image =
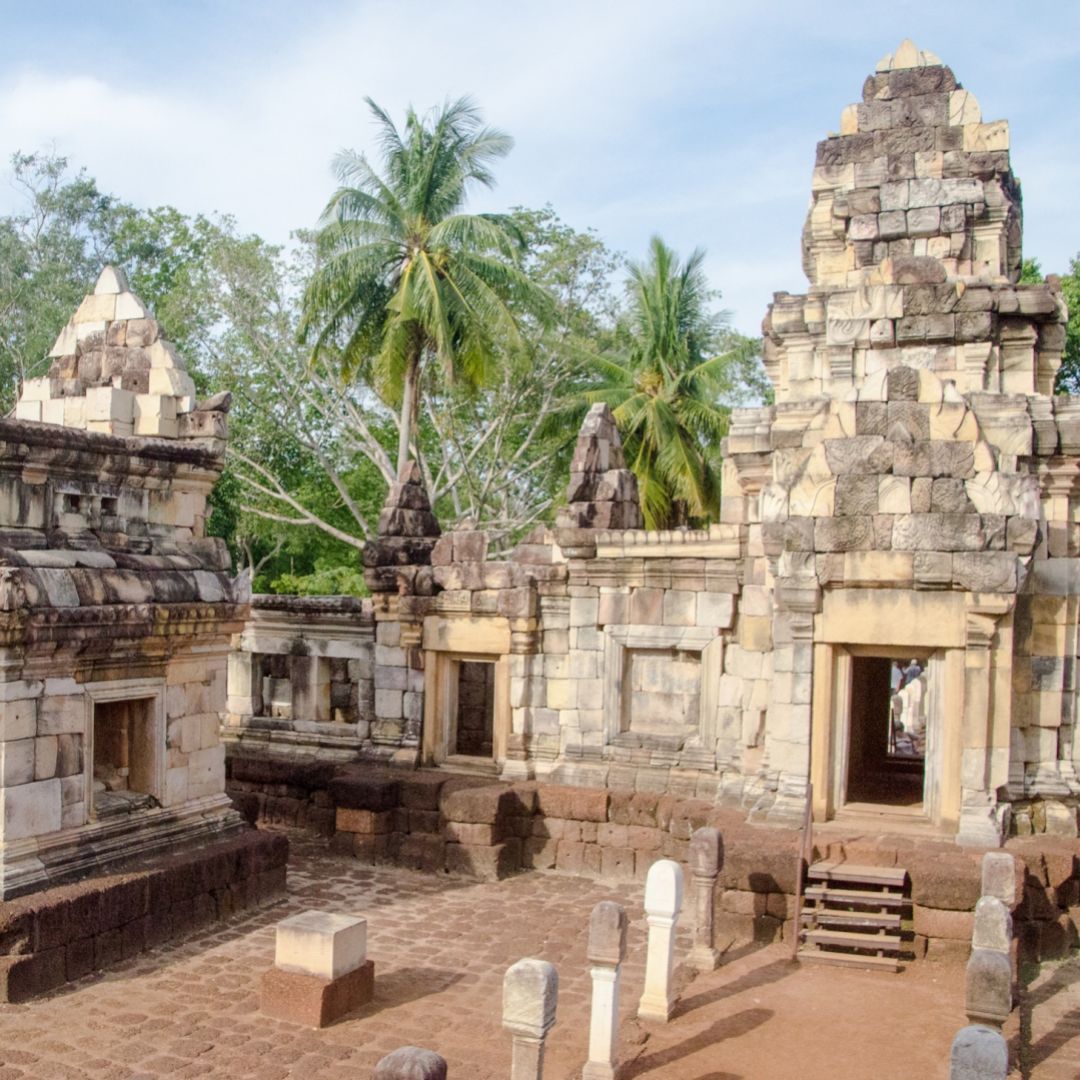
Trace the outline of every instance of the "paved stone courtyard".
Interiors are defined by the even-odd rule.
[[[559,1020],[548,1041],[547,1080],[572,1080],[585,1057],[589,986],[585,956],[587,916],[597,900],[614,899],[626,905],[631,922],[623,995],[623,1052],[627,1080],[741,1080],[797,1075],[812,1080],[907,1080],[947,1076],[948,1046],[963,1022],[963,967],[919,964],[898,976],[790,964],[783,945],[735,950],[724,967],[687,985],[674,1022],[665,1027],[628,1020],[642,988],[644,933],[640,886],[609,886],[563,875],[531,874],[485,885],[391,868],[371,868],[327,853],[322,843],[294,833],[289,900],[234,924],[197,935],[177,947],[156,950],[29,1005],[0,1007],[0,1080],[148,1080],[154,1078],[368,1080],[377,1059],[409,1042],[436,1049],[448,1059],[454,1080],[504,1080],[509,1071],[509,1039],[500,1028],[502,975],[511,962],[528,955],[550,960],[560,969]],[[257,1010],[258,978],[273,962],[274,924],[286,915],[310,907],[367,915],[370,955],[376,962],[376,997],[370,1007],[319,1033],[262,1017]],[[1032,1020],[1034,1080],[1077,1077],[1080,961],[1046,971]]]

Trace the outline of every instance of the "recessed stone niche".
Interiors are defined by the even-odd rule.
[[[87,687],[87,728],[90,734],[86,781],[89,797],[87,808],[91,819],[101,819],[161,805],[165,798],[165,756],[166,744],[163,691],[160,685],[148,685],[141,680]]]
[[[709,691],[714,680],[708,673],[721,670],[721,639],[713,628],[608,625],[604,633],[605,716],[607,743],[614,746],[680,749],[690,741],[707,743],[712,736],[715,695]]]
[[[627,648],[624,653],[621,728],[617,742],[636,744],[660,738],[682,742],[688,737],[697,733],[700,723],[701,668],[700,653],[669,648]]]

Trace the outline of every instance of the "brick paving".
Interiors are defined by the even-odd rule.
[[[561,875],[533,874],[485,884],[386,867],[371,868],[326,852],[325,843],[294,833],[288,900],[268,910],[149,953],[30,1004],[0,1006],[0,1080],[147,1080],[166,1077],[218,1080],[367,1080],[381,1055],[409,1043],[435,1048],[448,1059],[452,1080],[504,1080],[509,1072],[509,1040],[500,1027],[502,977],[509,964],[526,955],[556,963],[560,974],[559,1020],[548,1041],[547,1080],[574,1080],[586,1052],[589,986],[585,953],[588,912],[602,898],[624,903],[631,918],[628,959],[624,968],[622,1046],[625,1080],[758,1080],[796,1075],[808,1080],[947,1078],[948,1045],[963,1020],[963,966],[918,963],[898,976],[790,963],[786,945],[735,949],[721,970],[687,981],[675,1019],[668,1025],[642,1025],[631,1019],[642,986],[645,930],[640,885],[609,885]],[[257,1010],[258,981],[273,960],[274,924],[305,907],[359,913],[368,918],[369,954],[376,962],[375,1001],[329,1029],[316,1032],[264,1017]],[[1080,1074],[1080,963],[1079,959],[1044,970],[1028,992],[1030,1080],[1075,1080]]]
[[[510,1044],[500,1025],[502,974],[516,960],[529,955],[554,962],[560,971],[559,1021],[550,1037],[548,1077],[569,1076],[585,1057],[589,989],[585,951],[589,911],[602,898],[624,903],[632,920],[630,955],[625,969],[626,1003],[640,995],[643,978],[644,921],[640,885],[608,886],[584,879],[551,874],[535,874],[484,884],[386,867],[370,867],[326,852],[325,843],[292,833],[288,901],[237,922],[193,936],[182,944],[160,948],[27,1005],[0,1005],[0,1080],[148,1080],[152,1078],[366,1080],[381,1055],[410,1042],[439,1050],[459,1080],[503,1080],[509,1071]],[[273,962],[275,923],[306,907],[364,914],[368,919],[369,955],[376,963],[376,995],[371,1005],[330,1028],[316,1032],[264,1017],[257,1011],[258,979]]]
[[[1044,964],[1038,974],[1026,987],[1021,1006],[1021,1028],[1024,1038],[1020,1057],[1027,1080],[1078,1080],[1080,1076],[1080,956],[1075,956],[1061,963]]]

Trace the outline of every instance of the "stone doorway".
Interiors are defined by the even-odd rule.
[[[850,721],[848,732],[846,804],[869,804],[922,813],[924,800],[928,691],[926,662],[915,658],[901,659],[873,656],[857,656],[852,658]]]
[[[455,654],[428,652],[424,726],[422,740],[422,760],[429,765],[445,765],[461,771],[497,774],[505,757],[510,718],[508,658],[481,653]]]
[[[164,694],[160,685],[146,686],[147,681],[131,679],[131,685],[98,684],[86,688],[88,747],[86,766],[86,782],[89,795],[88,818],[102,819],[162,805],[164,800],[165,768]]]
[[[491,661],[463,660],[456,663],[457,687],[457,702],[455,723],[452,733],[451,754],[473,757],[492,758],[494,737],[494,707],[495,663]]]
[[[96,702],[94,708],[93,806],[95,815],[100,818],[154,806],[153,752],[149,744],[153,727],[151,718],[153,698]]]

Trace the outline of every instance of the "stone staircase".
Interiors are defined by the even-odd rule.
[[[911,901],[908,895],[908,876],[904,868],[868,866],[826,861],[812,864],[807,871],[807,883],[804,890],[797,956],[800,960],[897,970],[904,949],[903,922],[911,917]]]

